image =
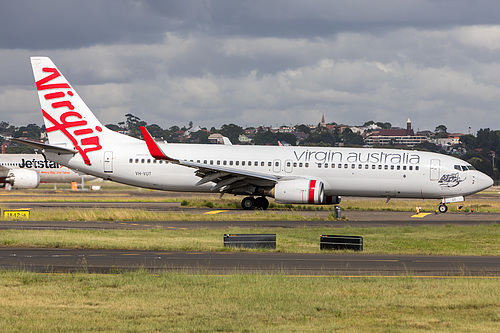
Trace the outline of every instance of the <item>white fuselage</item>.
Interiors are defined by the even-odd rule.
[[[309,147],[241,146],[175,144],[161,144],[162,150],[177,159],[262,174],[272,175],[284,180],[296,177],[313,178],[323,181],[325,185],[325,195],[416,198],[443,198],[470,195],[492,185],[491,178],[476,170],[469,170],[469,164],[457,158],[435,153],[390,149]],[[91,165],[85,164],[78,154],[70,159],[67,155],[48,154],[48,158],[71,168],[106,179],[132,185],[161,190],[178,191],[209,192],[215,184],[211,182],[200,186],[195,185],[200,179],[192,168],[152,158],[144,141],[127,137],[127,142],[119,142],[111,139],[117,134],[117,139],[125,137],[117,133],[107,133],[109,137],[102,140],[103,144],[102,149],[88,154]]]

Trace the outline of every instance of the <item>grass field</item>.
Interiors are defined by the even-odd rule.
[[[497,332],[500,325],[500,280],[447,279],[443,280],[421,280],[405,277],[391,279],[375,278],[346,279],[340,278],[296,278],[279,275],[243,275],[209,276],[174,273],[151,275],[140,271],[115,275],[71,274],[55,275],[43,275],[26,272],[0,272],[0,297],[1,301],[0,324],[3,332],[87,332],[94,331],[117,332],[354,332]]]
[[[363,253],[384,254],[467,255],[500,255],[500,224],[490,224],[478,226],[437,226],[350,228],[290,228],[244,229],[237,228],[186,230],[153,228],[149,230],[5,230],[0,233],[0,246],[21,247],[70,248],[105,249],[205,251],[235,251],[235,249],[223,247],[223,233],[277,233],[277,250],[265,250],[287,253],[319,253],[319,236],[323,234],[356,235],[363,236],[364,246]]]
[[[464,276],[452,279],[417,279],[410,276],[387,278],[288,277],[278,273],[273,275],[243,274],[212,276],[174,272],[153,275],[140,271],[103,275],[82,272],[73,274],[39,274],[22,271],[0,271],[0,326],[3,332],[311,332],[498,332],[500,327],[500,278],[476,279]],[[183,213],[149,212],[138,209],[92,209],[88,210],[38,209],[32,211],[32,220],[61,220],[86,221],[151,221],[151,230],[0,230],[0,246],[68,248],[228,251],[222,244],[223,233],[277,233],[277,252],[319,252],[319,234],[362,235],[364,239],[364,253],[461,255],[500,255],[500,227],[497,223],[474,226],[426,226],[383,228],[297,228],[241,229],[237,228],[188,230],[155,228],[154,221],[173,219],[180,221],[234,219],[303,220],[320,219],[296,214],[295,210],[320,210],[332,208],[327,206],[273,206],[285,211],[253,212],[245,215],[206,215]],[[109,191],[97,192],[82,192],[56,191],[54,195],[38,191],[21,191],[2,196],[2,201],[47,201],[49,196],[51,201],[176,201],[187,207],[228,208],[239,207],[239,200],[231,197],[220,200],[214,195],[173,197],[157,195],[155,191],[141,190],[139,195],[131,195],[130,190],[118,185]],[[387,205],[383,199],[363,199],[349,198],[342,201],[342,209],[387,210],[414,211],[417,205],[428,211],[434,211],[438,204],[433,200],[391,200]],[[488,199],[475,199],[466,202],[465,208],[480,211],[500,212],[500,200],[495,200],[496,192]],[[456,210],[456,205],[450,205],[450,210]]]

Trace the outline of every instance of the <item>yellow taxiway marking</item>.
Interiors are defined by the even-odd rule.
[[[410,217],[415,218],[422,218],[426,216],[432,214],[430,213],[421,213],[413,215]]]
[[[204,213],[206,215],[210,215],[217,214],[225,212],[227,212],[227,210],[215,210],[217,211],[212,211]]]

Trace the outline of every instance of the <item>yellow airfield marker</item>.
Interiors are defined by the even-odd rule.
[[[221,213],[226,212],[228,211],[226,210],[215,210],[217,211],[212,211],[204,213],[206,215],[212,215]]]
[[[430,213],[420,213],[413,215],[410,217],[415,218],[422,218],[426,216],[432,214]]]

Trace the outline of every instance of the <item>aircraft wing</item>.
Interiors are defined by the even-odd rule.
[[[217,183],[211,190],[228,193],[243,194],[245,193],[252,194],[256,187],[273,187],[281,178],[277,176],[230,168],[223,166],[199,163],[176,159],[168,156],[163,151],[154,140],[146,128],[140,127],[143,136],[146,142],[149,151],[153,158],[160,160],[166,160],[177,164],[196,169],[195,174],[202,179],[195,184],[202,185],[209,182]]]

